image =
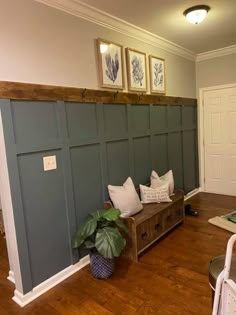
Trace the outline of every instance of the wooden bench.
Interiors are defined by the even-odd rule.
[[[124,250],[124,255],[132,260],[137,262],[140,254],[177,225],[183,222],[184,218],[184,195],[183,191],[176,191],[175,195],[171,196],[172,202],[166,203],[159,203],[145,204],[142,211],[131,217],[123,219],[129,231],[129,235],[127,239],[127,244],[125,252]],[[112,203],[109,201],[104,204],[106,209],[113,207]]]

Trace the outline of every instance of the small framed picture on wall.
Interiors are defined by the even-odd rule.
[[[166,81],[165,64],[165,60],[161,58],[149,55],[151,56],[149,56],[150,84],[150,89],[151,93],[164,94],[166,93]]]
[[[101,87],[119,89],[124,89],[124,83],[123,48],[124,47],[120,45],[106,40],[100,39],[97,39],[98,55],[98,59],[99,77],[100,85]]]
[[[128,48],[126,48],[126,60],[127,66],[128,82],[128,86],[130,91],[137,91],[146,92],[147,90],[147,81],[146,60],[146,54],[142,52]]]

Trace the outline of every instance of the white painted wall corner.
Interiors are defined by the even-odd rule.
[[[90,263],[90,259],[88,255],[84,257],[77,263],[68,267],[52,277],[35,287],[29,293],[25,294],[25,295],[20,292],[16,290],[15,290],[13,299],[16,303],[22,307],[23,307],[31,302],[43,294],[75,273]]]

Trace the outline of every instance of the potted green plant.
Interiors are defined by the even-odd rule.
[[[90,255],[90,265],[92,274],[97,278],[101,279],[105,279],[109,278],[112,274],[114,270],[114,257],[120,256],[122,251],[126,245],[126,240],[119,231],[123,230],[127,232],[127,229],[123,222],[121,221],[120,216],[121,213],[119,209],[113,208],[108,209],[110,210],[102,210],[91,213],[86,221],[78,230],[73,238],[72,243],[73,248],[78,248],[82,246],[89,249]]]

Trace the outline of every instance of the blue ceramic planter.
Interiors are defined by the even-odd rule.
[[[94,277],[98,279],[105,279],[110,278],[114,271],[114,259],[112,258],[106,258],[97,254],[90,253],[90,265],[91,271]]]

